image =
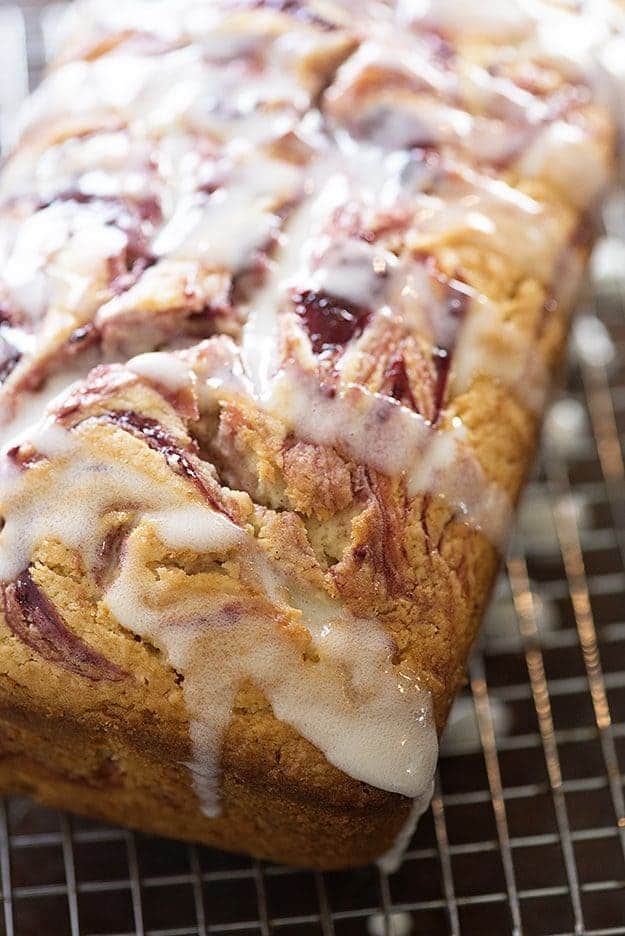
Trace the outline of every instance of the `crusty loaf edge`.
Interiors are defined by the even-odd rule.
[[[139,677],[144,686],[85,687],[84,678],[58,671],[21,649],[3,622],[2,662],[3,734],[2,789],[32,793],[41,801],[167,835],[197,840],[277,860],[323,868],[362,864],[388,850],[407,817],[411,805],[404,799],[348,779],[325,762],[322,755],[285,725],[274,720],[265,701],[252,691],[238,700],[223,752],[223,816],[210,821],[201,814],[185,765],[190,759],[187,722],[176,673],[170,670],[145,643],[134,645],[131,637],[109,657]],[[497,553],[478,532],[451,525],[451,541],[455,535],[467,559],[474,558],[476,567],[468,605],[457,618],[462,644],[453,648],[454,666],[441,676],[434,691],[437,726],[441,729],[460,683],[469,650],[497,568]],[[523,476],[533,456],[537,426],[533,416],[519,417],[517,404],[499,387],[481,378],[458,403],[470,414],[485,400],[491,413],[503,409],[502,426],[508,409],[525,422],[522,447],[516,436],[502,456],[515,462],[515,468],[506,480],[509,496],[516,501]],[[553,370],[563,345],[569,310],[562,302],[545,339],[545,356]],[[41,579],[53,594],[58,574],[72,578],[76,570],[64,568],[64,556],[41,556]],[[72,625],[88,639],[93,621],[80,618],[80,602]],[[423,518],[437,524],[436,510],[424,503]],[[578,259],[586,254],[588,244],[583,244]],[[37,757],[23,756],[37,747]]]

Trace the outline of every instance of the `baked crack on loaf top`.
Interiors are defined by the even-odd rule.
[[[173,834],[318,867],[354,865],[386,852],[408,816],[422,811],[430,795],[440,733],[459,685],[535,443],[541,411],[564,345],[568,319],[592,238],[592,218],[613,172],[614,126],[603,94],[608,67],[599,53],[620,40],[620,8],[517,4],[265,0],[157,1],[83,4],[69,17],[54,67],[27,105],[0,183],[0,352],[2,453],[0,467],[1,688],[6,788],[20,785],[19,751],[31,765],[32,793],[48,801]]]

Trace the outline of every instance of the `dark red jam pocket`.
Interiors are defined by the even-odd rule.
[[[45,660],[69,671],[94,681],[119,681],[127,677],[126,673],[87,645],[69,629],[54,606],[33,580],[28,569],[20,573],[16,581],[3,587],[4,603],[7,625],[15,636]]]
[[[342,348],[353,339],[361,335],[371,315],[370,308],[349,303],[325,293],[308,290],[307,291],[295,293],[293,299],[296,313],[301,320],[310,338],[313,350],[317,354]]]

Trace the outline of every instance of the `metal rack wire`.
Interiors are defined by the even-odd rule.
[[[468,687],[456,710],[441,762],[431,811],[422,820],[400,871],[390,878],[373,868],[347,873],[315,874],[161,840],[47,810],[15,797],[0,804],[0,872],[3,905],[0,932],[10,936],[198,936],[229,933],[291,936],[369,934],[373,936],[526,934],[530,936],[625,934],[625,465],[619,436],[625,437],[625,258],[624,201],[618,198],[606,214],[608,238],[602,245],[596,291],[586,299],[578,329],[582,351],[572,358],[566,392],[550,416],[540,467],[530,488],[484,633],[471,661]],[[17,104],[41,73],[51,12],[37,4],[0,4],[0,135],[4,134]]]

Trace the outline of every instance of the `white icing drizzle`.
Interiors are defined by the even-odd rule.
[[[397,0],[397,17],[404,23],[413,24],[418,21],[428,26],[438,28],[445,32],[459,33],[466,36],[514,42],[527,36],[533,28],[533,20],[529,15],[522,0],[498,0],[497,5],[483,5],[479,3],[466,3],[461,0]]]
[[[0,451],[17,444],[23,439],[27,439],[32,426],[38,422],[42,412],[54,407],[54,401],[65,397],[72,385],[84,379],[97,362],[94,355],[87,354],[49,379],[40,390],[32,392],[24,391],[15,397],[2,401],[3,410],[0,416]]]
[[[318,177],[328,165],[323,162],[314,172],[308,182],[309,196],[294,213],[280,238],[280,253],[274,264],[271,277],[266,288],[251,304],[243,334],[241,349],[244,366],[260,399],[264,399],[270,391],[271,379],[278,369],[280,360],[279,337],[279,322],[281,309],[285,303],[289,286],[297,284],[296,276],[306,259],[305,250],[310,247],[310,234],[319,227],[320,220],[326,217],[328,203],[334,204],[334,191],[336,186],[342,186],[342,179],[333,177],[317,191]]]
[[[317,259],[308,287],[317,292],[324,292],[357,306],[376,307],[386,291],[384,280],[398,263],[396,256],[381,248],[351,239],[343,242],[330,243],[327,252]]]
[[[457,510],[460,517],[472,527],[483,532],[490,541],[500,547],[504,545],[511,518],[511,504],[505,492],[496,484],[488,481],[475,457],[465,441],[465,432],[458,418],[449,429],[435,429],[417,414],[395,401],[355,385],[348,386],[334,395],[327,395],[301,373],[284,368],[274,381],[270,409],[279,418],[286,420],[299,437],[321,444],[330,444],[344,450],[356,460],[393,477],[404,476],[410,498],[421,492],[428,492],[441,497]]]
[[[322,595],[299,596],[244,529],[198,500],[181,506],[180,478],[174,480],[158,454],[148,463],[120,459],[115,446],[103,444],[101,427],[88,424],[70,432],[49,419],[29,435],[36,452],[52,460],[24,472],[6,460],[1,462],[2,507],[7,519],[0,536],[0,580],[11,581],[27,566],[36,547],[45,539],[58,540],[78,552],[86,563],[94,563],[104,532],[106,514],[128,505],[136,526],[127,541],[116,577],[103,599],[120,624],[158,645],[171,665],[185,673],[184,689],[195,752],[192,771],[206,814],[217,815],[221,744],[237,691],[250,680],[265,693],[277,718],[290,724],[321,749],[331,763],[360,780],[408,796],[422,795],[435,768],[437,747],[428,694],[420,689],[412,673],[392,665],[393,645],[377,622],[357,619]],[[242,566],[236,592],[198,595],[184,590],[170,603],[152,600],[158,590],[146,561],[144,539],[152,531],[168,551],[192,550],[220,559],[234,551]],[[37,472],[49,473],[41,484]],[[33,478],[34,494],[25,480]]]
[[[60,202],[40,211],[24,220],[16,232],[6,227],[6,244],[0,244],[0,255],[2,283],[28,324],[38,324],[49,306],[66,310],[77,309],[86,301],[97,302],[93,290],[108,259],[119,254],[127,244],[126,235],[118,228],[107,225],[99,213],[88,206],[78,206]]]
[[[154,479],[118,459],[118,448],[102,449],[81,443],[79,435],[68,433],[50,417],[38,428],[31,427],[26,435],[38,454],[51,459],[49,467],[36,466],[25,473],[6,459],[2,460],[3,482],[0,488],[5,524],[0,537],[0,581],[11,581],[27,566],[36,547],[46,537],[63,543],[83,557],[87,568],[93,565],[97,548],[104,537],[103,517],[117,505],[122,508],[140,502],[145,510],[173,510],[180,506],[180,489],[170,490],[167,485],[171,471],[165,467]],[[29,495],[23,491],[25,479],[41,471],[46,471],[45,482]],[[209,511],[212,520],[213,512],[199,504],[198,512]]]
[[[151,352],[139,355],[131,359],[128,363],[127,368],[149,382],[164,388],[169,392],[175,394],[194,385],[193,373],[181,357],[173,353],[161,352]]]
[[[248,679],[264,692],[275,714],[323,751],[329,762],[356,778],[380,788],[412,796],[426,789],[436,763],[437,746],[427,693],[421,692],[409,674],[396,673],[391,662],[392,646],[376,623],[354,619],[335,604],[314,601],[300,614],[295,614],[312,638],[315,660],[305,659],[302,644],[282,631],[289,616],[293,620],[292,596],[284,595],[283,614],[288,616],[280,623],[280,604],[270,613],[264,607],[228,596],[216,596],[212,602],[205,598],[195,607],[183,601],[163,612],[150,610],[145,591],[145,569],[134,554],[131,539],[118,578],[105,597],[107,605],[123,625],[155,642],[165,653],[170,664],[185,673],[184,693],[191,720],[191,734],[197,754],[191,767],[206,815],[217,815],[221,746],[236,694]],[[252,549],[247,569],[243,545],[243,580],[256,577],[262,558]],[[180,542],[176,519],[173,542],[164,541],[174,547]],[[284,587],[276,579],[273,590],[284,594]],[[160,522],[158,533],[166,536],[168,530]]]
[[[377,863],[382,871],[386,874],[395,873],[401,866],[407,849],[420,819],[429,806],[434,791],[434,782],[432,781],[428,789],[421,795],[414,798],[407,818],[390,849],[379,858]]]
[[[201,260],[205,266],[222,267],[237,272],[248,262],[253,252],[265,246],[279,227],[279,220],[271,208],[296,199],[300,183],[300,173],[288,164],[267,160],[254,160],[254,165],[246,165],[227,184],[208,197],[195,195],[180,199],[173,215],[159,233],[151,246],[155,254],[180,259]]]
[[[436,55],[445,36],[501,44],[511,59],[550,62],[577,81],[622,81],[623,16],[608,4],[590,3],[602,23],[586,33],[588,17],[534,0],[506,0],[496,7],[458,1],[318,4],[322,14],[345,26],[358,16],[360,49],[348,57],[321,100],[323,118],[313,105],[340,55],[341,34],[268,10],[235,11],[218,2],[136,2],[120,5],[93,2],[83,7],[77,45],[37,91],[24,113],[22,146],[9,161],[0,190],[0,299],[9,310],[0,330],[24,356],[14,372],[21,374],[30,361],[50,363],[77,327],[93,321],[102,334],[125,327],[147,352],[128,363],[129,372],[166,395],[191,394],[202,410],[243,397],[299,438],[336,447],[363,465],[404,480],[409,498],[423,492],[444,499],[459,518],[501,547],[512,512],[508,497],[483,471],[459,418],[431,423],[401,403],[351,380],[366,349],[368,329],[385,322],[402,336],[453,350],[449,382],[455,396],[484,374],[506,385],[529,410],[541,411],[549,377],[530,343],[493,305],[467,288],[466,320],[459,324],[420,257],[458,241],[509,259],[519,274],[550,284],[561,264],[568,229],[564,214],[488,174],[503,162],[557,190],[568,204],[583,210],[607,182],[602,148],[585,122],[550,115],[542,97],[461,55],[455,68]],[[182,671],[194,753],[189,768],[206,815],[219,812],[220,754],[237,693],[249,680],[265,694],[275,714],[319,748],[330,762],[354,778],[414,799],[409,821],[383,866],[396,862],[429,798],[438,747],[428,697],[412,673],[392,664],[393,648],[380,622],[357,619],[337,601],[303,590],[271,561],[251,534],[203,501],[188,480],[173,473],[162,456],[113,427],[88,421],[74,432],[63,429],[50,416],[35,428],[26,426],[52,396],[81,373],[52,377],[41,394],[12,396],[12,374],[1,404],[15,403],[0,429],[0,508],[5,521],[0,534],[0,580],[11,581],[26,568],[43,539],[59,540],[93,567],[112,512],[127,510],[132,528],[104,602],[122,626],[158,645],[171,665]],[[179,331],[175,314],[182,307],[200,316],[236,293],[237,275],[265,272],[265,285],[241,303],[246,316],[240,352],[224,338],[193,356],[151,351]],[[159,605],[147,556],[155,540],[166,554],[189,551],[240,566],[237,592],[181,590]],[[333,365],[331,393],[323,382],[329,371],[293,310],[292,295],[306,290],[370,312]],[[129,28],[138,35],[89,60],[70,60],[81,45]],[[31,443],[41,460],[21,467],[5,452],[17,442]],[[142,313],[171,314],[171,330],[136,327]],[[395,74],[397,85],[374,81],[355,91],[371,70]],[[402,149],[444,149],[445,158],[436,162]],[[461,162],[469,157],[492,168],[482,175]],[[107,216],[107,206],[118,206],[123,220]],[[274,148],[279,141],[291,140],[288,155]],[[113,289],[112,268],[122,275]]]

